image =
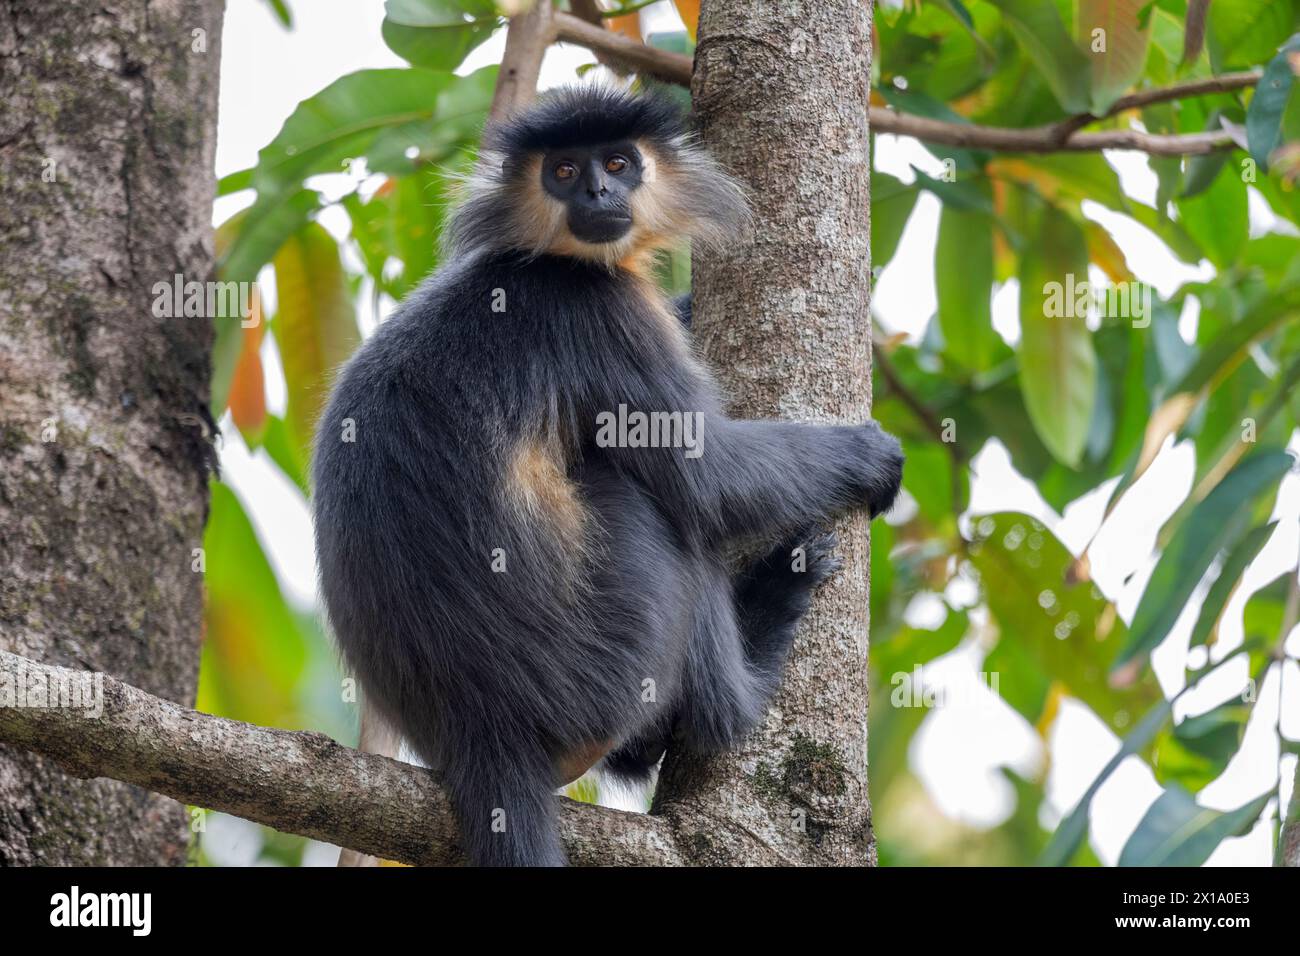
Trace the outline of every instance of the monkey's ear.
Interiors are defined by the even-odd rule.
[[[747,238],[752,228],[752,217],[745,187],[741,182],[727,173],[717,161],[700,148],[690,144],[680,150],[676,164],[680,173],[678,184],[678,200],[684,204],[687,211],[687,230],[694,240],[709,248],[720,249]]]

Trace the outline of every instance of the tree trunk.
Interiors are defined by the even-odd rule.
[[[729,391],[736,415],[822,422],[863,422],[870,407],[870,292],[868,104],[871,4],[862,0],[821,0],[797,5],[765,0],[706,0],[701,13],[692,96],[703,139],[717,157],[751,187],[756,220],[752,238],[729,255],[693,263],[695,335]],[[673,818],[680,839],[702,863],[875,864],[867,781],[868,540],[865,519],[855,518],[838,527],[844,568],[819,594],[794,646],[785,681],[765,723],[738,753],[703,763],[671,754],[662,773],[656,810]],[[755,836],[768,852],[754,856]]]
[[[0,648],[78,669],[101,669],[153,693],[187,705],[193,702],[202,629],[202,577],[194,550],[202,546],[212,425],[207,411],[211,322],[205,317],[155,318],[155,283],[211,278],[211,212],[221,17],[221,0],[102,0],[92,5],[9,0],[0,6],[0,381]],[[0,746],[0,864],[180,864],[190,839],[183,806],[171,800],[110,780],[79,781],[32,753]]]

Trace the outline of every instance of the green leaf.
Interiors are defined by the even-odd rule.
[[[1127,631],[1113,608],[1092,582],[1074,582],[1069,575],[1076,559],[1043,524],[1024,514],[1006,512],[975,518],[969,557],[980,578],[982,595],[998,628],[998,641],[984,666],[991,672],[1001,672],[1003,658],[1010,660],[1032,660],[1039,674],[1086,704],[1113,728],[1124,728],[1131,722],[1133,713],[1154,698],[1154,688],[1148,684],[1117,691],[1105,681],[1110,656],[1124,643]],[[1001,679],[1003,692],[1018,693],[1021,680]],[[1032,724],[1040,720],[1040,710],[1020,710]],[[1033,705],[1036,695],[1024,698]]]
[[[222,482],[211,483],[211,505],[204,540],[206,605],[203,656],[197,705],[200,710],[271,727],[300,728],[303,718],[295,695],[308,655],[304,633],[285,601],[278,582],[251,523],[234,493]]]
[[[1223,773],[1225,766],[1190,749],[1169,728],[1161,731],[1152,748],[1150,758],[1155,779],[1162,787],[1176,784],[1194,792],[1200,791]]]
[[[950,181],[931,177],[912,166],[917,186],[934,194],[943,203],[964,210],[981,212],[991,216],[995,213],[987,191],[981,188],[972,177]]]
[[[1020,281],[1021,342],[1019,375],[1026,406],[1040,439],[1059,461],[1074,468],[1079,464],[1084,449],[1097,396],[1097,362],[1090,333],[1086,324],[1086,308],[1080,315],[1072,289],[1088,280],[1088,258],[1085,237],[1073,219],[1054,207],[1049,207],[1043,218],[1038,242],[1029,247],[1022,258]]]
[[[1198,806],[1190,794],[1180,786],[1174,785],[1166,790],[1151,806],[1126,844],[1118,862],[1120,866],[1139,866],[1194,867],[1202,865],[1226,837],[1243,835],[1252,828],[1273,795],[1269,792],[1233,811],[1221,812]]]
[[[1290,588],[1295,576],[1295,571],[1288,571],[1281,574],[1250,595],[1243,610],[1243,629],[1246,645],[1265,645],[1271,649],[1281,640]]]
[[[1274,521],[1268,524],[1252,529],[1233,548],[1224,562],[1222,568],[1208,592],[1200,611],[1188,645],[1194,647],[1208,643],[1216,630],[1225,607],[1240,582],[1245,570],[1258,554],[1279,523]]]
[[[1042,866],[1065,866],[1072,860],[1087,835],[1091,802],[1104,783],[1125,759],[1143,750],[1152,742],[1172,711],[1172,701],[1162,700],[1150,709],[1122,741],[1120,749],[1103,768],[1076,805],[1058,826],[1038,862]]]
[[[285,419],[273,415],[268,417],[266,427],[261,440],[261,446],[283,473],[293,481],[305,496],[310,495],[306,472],[307,463],[306,458],[291,436]]]
[[[1196,360],[1178,382],[1168,389],[1169,396],[1181,393],[1199,393],[1204,388],[1223,382],[1245,356],[1247,350],[1286,318],[1293,317],[1300,308],[1300,294],[1293,290],[1281,290],[1255,305],[1245,317],[1229,326],[1200,352]]]
[[[1056,201],[1063,197],[1079,201],[1092,200],[1120,213],[1128,213],[1132,203],[1124,193],[1117,173],[1100,154],[1061,153],[998,159],[999,167],[1015,169],[1019,164],[1030,170],[1019,177],[1034,183],[1046,198]]]
[[[1290,0],[1215,0],[1210,4],[1208,46],[1213,70],[1217,73],[1231,68],[1256,66],[1272,58],[1278,47],[1293,30],[1294,9]]]
[[[1251,155],[1262,170],[1267,171],[1270,156],[1283,140],[1282,121],[1296,79],[1288,57],[1300,51],[1300,33],[1288,41],[1266,67],[1249,106],[1246,117],[1246,132]]]
[[[300,189],[287,195],[268,201],[258,200],[247,210],[239,214],[238,227],[226,254],[218,259],[218,274],[224,281],[254,281],[262,267],[268,264],[286,240],[305,226],[320,207],[320,195],[312,189]]]
[[[212,373],[209,408],[214,418],[219,420],[227,407],[231,387],[241,351],[243,330],[239,321],[233,318],[226,318],[214,321],[215,335],[212,351]]]
[[[1149,0],[1079,0],[1077,15],[1077,33],[1080,46],[1088,52],[1091,68],[1091,114],[1099,116],[1104,115],[1115,101],[1141,77],[1146,62],[1149,30],[1141,21],[1141,13],[1150,5]]]
[[[346,160],[367,155],[382,133],[400,127],[407,136],[416,137],[416,128],[423,128],[431,136],[439,134],[448,142],[468,141],[476,134],[490,104],[490,91],[495,66],[465,77],[422,69],[367,69],[343,76],[297,106],[273,141],[261,150],[253,180],[261,199],[299,187],[308,175],[342,171]],[[419,146],[414,138],[410,145]]]
[[[1250,705],[1231,700],[1204,713],[1186,718],[1174,727],[1174,736],[1194,752],[1212,759],[1225,766],[1240,745],[1252,709]]]
[[[1186,719],[1169,730],[1163,730],[1153,750],[1152,762],[1157,781],[1164,785],[1177,784],[1193,792],[1200,790],[1222,775],[1240,746],[1254,704],[1231,699],[1212,710]]]
[[[912,212],[919,195],[919,189],[914,185],[907,185],[887,174],[872,171],[871,176],[871,236],[873,268],[880,268],[889,263],[895,253],[906,223]]]
[[[989,0],[1003,12],[1005,22],[1019,44],[1046,80],[1061,107],[1068,113],[1087,113],[1090,107],[1089,79],[1091,68],[1088,58],[1074,42],[1062,21],[1055,4],[1041,0]]]
[[[220,419],[227,407],[229,396],[241,354],[244,334],[243,316],[216,315],[212,317],[215,333],[212,351],[212,368],[209,407],[214,419]],[[215,230],[214,243],[218,261],[218,278],[224,281],[253,280],[257,271],[250,276],[233,274],[225,270],[221,264],[238,244],[247,227],[249,209],[234,215]]]
[[[404,25],[422,27],[433,27],[459,24],[475,18],[494,16],[496,12],[493,0],[385,0],[385,14],[388,19]]]
[[[302,181],[314,174],[341,171],[346,159],[372,155],[379,169],[408,173],[417,170],[419,162],[445,161],[455,148],[472,143],[483,123],[492,95],[497,67],[489,67],[464,77],[415,69],[368,70],[344,76],[298,106],[272,142],[262,150],[251,180],[259,196],[243,220],[238,237],[218,266],[225,278],[251,281],[290,235],[301,229],[320,205],[317,192],[302,188]],[[230,186],[247,186],[241,173]]]
[[[1237,176],[1220,175],[1195,199],[1181,198],[1176,203],[1183,226],[1204,251],[1207,257],[1220,269],[1229,267],[1236,263],[1248,239],[1248,207],[1246,185]]]
[[[222,197],[252,188],[252,180],[254,169],[250,167],[227,175],[218,180],[216,196]]]
[[[904,450],[908,461],[912,464],[905,478],[905,487],[916,500],[922,515],[937,525],[952,518],[955,513],[953,506],[952,459],[948,449],[935,441],[915,441],[904,439]]]
[[[871,530],[871,581],[876,583],[870,590],[870,617],[873,632],[884,634],[887,628],[893,621],[890,613],[891,599],[894,595],[895,563],[889,559],[893,550],[894,532],[889,525],[879,522]]]
[[[982,670],[986,673],[997,677],[997,693],[1002,700],[1036,728],[1047,715],[1047,709],[1052,690],[1052,680],[1044,671],[1042,663],[1022,641],[1008,639],[999,641],[984,659]]]
[[[1181,224],[1168,216],[1164,210],[1159,210],[1141,203],[1135,202],[1131,205],[1131,217],[1156,235],[1182,262],[1196,265],[1204,256],[1202,248]]]
[[[278,307],[271,325],[279,351],[288,389],[287,423],[294,446],[300,451],[304,462],[313,436],[315,422],[326,397],[333,374],[350,355],[360,341],[349,290],[336,242],[322,226],[313,222],[287,241],[274,259]]]
[[[1180,526],[1159,560],[1132,619],[1128,642],[1116,658],[1113,671],[1149,654],[1167,635],[1217,554],[1226,547],[1232,547],[1243,534],[1255,500],[1277,484],[1294,463],[1292,456],[1284,451],[1262,450],[1241,461],[1196,507]]]
[[[287,28],[292,27],[292,14],[285,0],[266,0],[273,13],[282,25]]]
[[[916,668],[954,650],[968,631],[969,624],[968,615],[964,612],[949,609],[942,624],[933,630],[906,626],[901,628],[884,641],[874,642],[871,649],[872,663],[880,680],[892,685],[895,691],[899,690],[902,675],[912,679]]]
[[[992,326],[991,303],[994,270],[992,221],[983,214],[945,205],[941,211],[935,255],[935,270],[939,324],[943,334],[946,353],[969,371],[984,371],[993,364],[1003,340]]]
[[[1192,156],[1188,159],[1186,175],[1180,196],[1184,199],[1193,198],[1208,189],[1215,181],[1225,166],[1230,155],[1228,150],[1219,150],[1208,154]]]
[[[415,174],[391,179],[364,203],[355,194],[344,198],[343,204],[351,217],[352,231],[367,272],[382,291],[399,300],[437,266],[439,240],[449,204],[453,170],[444,166],[426,166]],[[394,274],[391,263],[400,263],[401,271]]]
[[[386,16],[382,26],[382,38],[392,50],[415,66],[438,70],[454,71],[474,48],[489,38],[501,23],[492,0],[387,0],[385,6]]]

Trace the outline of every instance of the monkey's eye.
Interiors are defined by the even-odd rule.
[[[620,155],[612,155],[605,161],[605,168],[609,173],[616,174],[622,173],[628,167],[629,163],[627,159]]]
[[[578,172],[577,167],[572,163],[566,161],[560,163],[555,167],[554,172],[556,179],[563,181],[569,180],[575,177]]]

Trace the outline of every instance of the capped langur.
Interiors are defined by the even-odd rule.
[[[668,746],[706,753],[726,749],[760,721],[813,590],[836,569],[824,524],[849,509],[888,510],[896,496],[903,462],[898,442],[873,423],[833,426],[731,419],[673,307],[650,275],[657,251],[688,238],[699,256],[734,240],[749,227],[743,190],[685,133],[677,110],[665,100],[592,86],[551,93],[516,118],[489,126],[467,197],[450,223],[446,263],[416,290],[348,362],[320,419],[312,473],[320,579],[333,631],[364,696],[363,747],[392,755],[399,738],[441,776],[455,808],[469,862],[479,865],[563,865],[565,857],[554,821],[554,791],[596,763],[623,777],[646,779]],[[759,559],[735,569],[726,556],[736,542],[762,542]]]

